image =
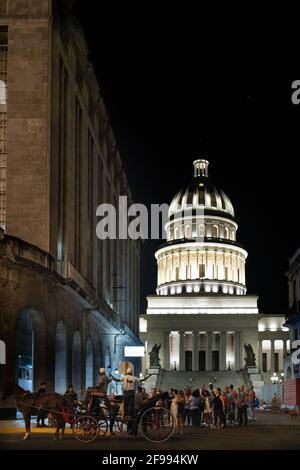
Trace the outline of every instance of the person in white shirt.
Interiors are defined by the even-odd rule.
[[[134,376],[131,368],[128,368],[125,375],[120,379],[112,377],[115,381],[119,382],[123,382],[124,411],[124,415],[127,422],[127,432],[131,435],[134,415],[134,408],[135,388],[135,384],[142,382],[148,379],[151,374],[144,378],[139,378]]]

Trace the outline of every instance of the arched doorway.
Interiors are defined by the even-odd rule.
[[[72,382],[74,389],[77,393],[80,393],[81,389],[81,340],[79,331],[75,331],[73,338],[72,351]]]
[[[58,393],[65,393],[67,386],[66,363],[67,356],[66,358],[66,335],[64,323],[61,320],[57,325],[56,329],[55,344],[55,391]]]
[[[86,345],[86,387],[92,386],[93,384],[93,368],[94,364],[93,357],[93,346],[91,338],[88,338]]]
[[[32,316],[29,310],[25,310],[21,312],[17,321],[16,330],[16,376],[18,385],[26,390],[33,391],[34,356],[34,333]]]

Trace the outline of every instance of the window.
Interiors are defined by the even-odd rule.
[[[176,281],[179,280],[179,266],[176,266],[175,271],[175,279]]]
[[[217,225],[213,225],[212,230],[212,237],[214,238],[218,238],[219,234],[218,226]]]
[[[225,227],[224,232],[224,237],[225,239],[229,239],[229,231],[228,227]]]
[[[200,187],[199,190],[199,203],[200,205],[204,205],[205,203],[205,198],[204,187]]]
[[[223,194],[220,194],[221,204],[222,205],[222,209],[226,210],[225,200]]]
[[[216,196],[214,192],[213,191],[210,193],[211,205],[213,207],[217,207],[217,205]]]
[[[267,372],[267,353],[263,353],[262,356],[262,368],[263,372]]]
[[[213,267],[213,277],[214,279],[218,279],[218,265],[214,264]]]
[[[204,278],[205,276],[205,264],[199,264],[199,278]]]
[[[279,372],[279,354],[280,353],[276,352],[274,354],[274,370],[275,372]]]
[[[225,266],[224,271],[225,276],[225,280],[228,280],[228,268],[229,267]]]

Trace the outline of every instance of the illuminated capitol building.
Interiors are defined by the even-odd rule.
[[[157,261],[158,275],[156,295],[149,295],[147,313],[140,318],[140,338],[145,341],[147,351],[144,368],[153,372],[152,384],[162,388],[173,387],[180,388],[191,383],[197,385],[214,381],[221,386],[231,383],[236,385],[243,383],[250,386],[250,380],[259,393],[265,382],[269,382],[275,372],[279,376],[283,369],[284,355],[289,350],[288,329],[284,327],[285,317],[260,314],[257,307],[258,296],[247,293],[245,272],[247,251],[237,240],[238,225],[235,219],[234,208],[228,196],[213,183],[208,171],[209,161],[203,159],[194,161],[194,176],[190,184],[178,192],[173,199],[169,208],[168,221],[165,227],[167,239],[159,248],[155,255]],[[149,353],[155,344],[159,345],[160,368],[153,368],[149,361]],[[248,349],[255,354],[256,363],[246,368],[245,356]]]

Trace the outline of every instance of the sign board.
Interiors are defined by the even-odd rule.
[[[145,351],[145,347],[143,346],[125,346],[124,349],[124,356],[127,357],[144,357]]]

